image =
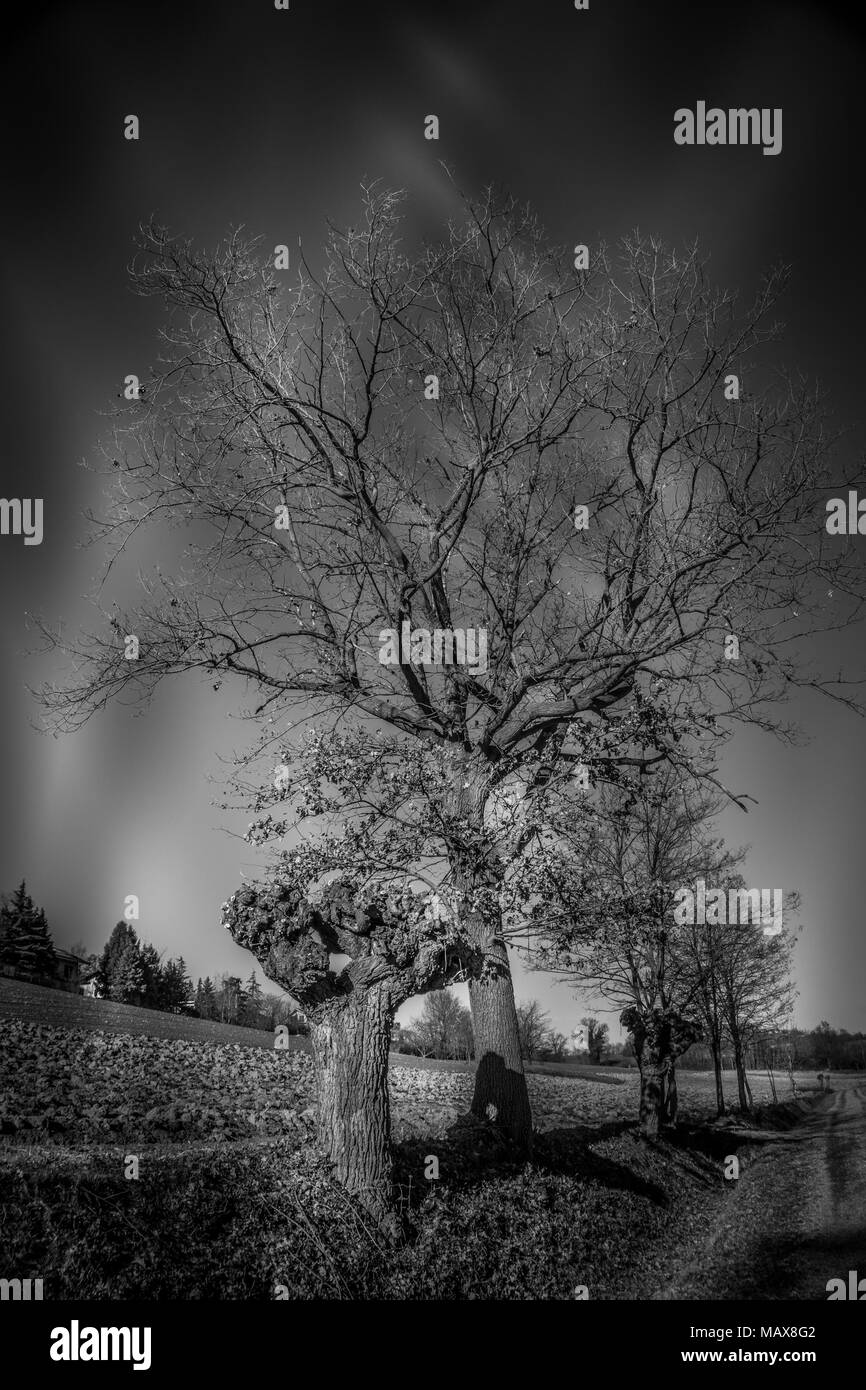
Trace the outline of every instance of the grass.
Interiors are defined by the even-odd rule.
[[[568,1299],[584,1284],[591,1299],[650,1297],[663,1286],[676,1248],[699,1240],[731,1189],[722,1178],[723,1153],[737,1152],[737,1140],[702,1124],[713,1112],[713,1076],[688,1072],[678,1078],[684,1131],[652,1143],[635,1135],[638,1088],[636,1074],[548,1064],[527,1079],[537,1131],[532,1163],[517,1161],[491,1126],[466,1120],[473,1080],[465,1066],[394,1057],[390,1080],[402,1238],[389,1245],[333,1177],[314,1142],[311,1056],[301,1048],[278,1053],[267,1034],[167,1016],[1,981],[0,1062],[6,1078],[0,1118],[0,1240],[5,1277],[43,1278],[46,1298],[126,1298],[319,1299]],[[751,1079],[757,1103],[769,1099],[769,1081],[757,1074]],[[45,1022],[48,1006],[58,1004],[75,1023]],[[438,1159],[439,1179],[425,1179],[430,1155]],[[130,1154],[138,1158],[138,1177],[127,1177]]]

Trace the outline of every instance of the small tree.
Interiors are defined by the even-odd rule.
[[[597,992],[621,1008],[621,1021],[630,1034],[641,1077],[639,1121],[642,1131],[650,1136],[676,1115],[675,1059],[702,1034],[693,982],[680,967],[676,945],[680,929],[672,916],[678,890],[689,883],[708,859],[704,825],[717,803],[669,767],[651,775],[624,775],[599,787],[590,809],[566,806],[556,841],[539,858],[537,876],[550,884],[547,899],[535,908],[542,942],[535,963],[565,975],[579,990]]]
[[[244,987],[243,1002],[238,1021],[247,1027],[256,1028],[260,1027],[263,1004],[263,990],[256,977],[255,971],[252,971]]]
[[[609,1025],[599,1021],[592,1017],[585,1017],[580,1020],[585,1030],[586,1046],[590,1059],[599,1064],[607,1041],[609,1030]]]
[[[142,1003],[148,1008],[160,1010],[164,1007],[162,953],[151,943],[145,943],[140,946],[140,959],[143,977]]]
[[[178,1014],[189,1012],[192,1005],[192,985],[187,973],[184,960],[181,956],[175,959],[170,959],[165,965],[162,972],[160,998],[160,1008],[167,1012]]]
[[[739,1108],[747,1112],[751,1109],[752,1099],[746,1068],[748,1045],[762,1032],[777,1034],[789,1020],[795,997],[795,990],[791,979],[793,936],[787,925],[780,933],[767,936],[753,927],[729,924],[725,932],[719,967],[726,1027],[732,1046],[738,1086]],[[785,914],[799,906],[798,894],[788,894],[785,906]],[[786,1061],[788,1048],[786,1038],[780,1050],[780,1060]]]
[[[205,1019],[212,1020],[216,1017],[216,998],[213,984],[209,976],[200,982],[197,990],[196,1007],[199,1016]]]
[[[118,997],[111,992],[116,982],[118,963],[123,956],[127,957],[124,968],[128,973],[130,952],[139,955],[139,940],[134,927],[122,919],[115,926],[100,956],[99,963],[95,978],[99,994],[103,997]],[[143,966],[139,991],[143,991],[144,985]]]
[[[426,994],[420,1015],[414,1020],[409,1029],[409,1039],[420,1055],[441,1058],[450,1058],[467,1055],[467,1029],[471,1041],[471,1016],[455,996],[446,990],[437,990]]]
[[[111,999],[122,1002],[140,1004],[144,993],[145,977],[137,941],[128,939],[112,960],[108,994]]]
[[[558,1061],[562,1060],[568,1055],[568,1038],[562,1033],[552,1029],[545,1037],[542,1054],[543,1060]]]
[[[545,1046],[550,1027],[550,1019],[538,1000],[531,1000],[517,1004],[518,1029],[522,1057],[527,1060],[534,1060],[538,1058]]]

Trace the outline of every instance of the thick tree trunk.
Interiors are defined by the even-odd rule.
[[[388,1058],[393,1012],[387,989],[378,987],[353,993],[344,1000],[334,1001],[323,1020],[311,1021],[310,1028],[317,1085],[319,1141],[333,1163],[339,1180],[356,1195],[379,1224],[387,1224],[392,1198],[392,1165],[388,1079]]]
[[[499,933],[502,924],[497,898],[505,865],[494,856],[492,860],[477,851],[485,836],[485,809],[489,788],[489,766],[475,754],[455,757],[452,767],[453,790],[447,808],[455,827],[449,857],[455,887],[462,895],[461,921],[479,956],[469,987],[476,1069],[472,1114],[480,1118],[489,1118],[488,1107],[495,1107],[495,1120],[521,1150],[529,1154],[532,1140],[531,1112],[520,1046],[515,1002],[507,949]]]
[[[660,1127],[664,1097],[665,1067],[663,1063],[647,1063],[641,1065],[640,1082],[639,1127],[641,1132],[649,1136],[657,1135]]]
[[[485,953],[492,968],[480,978],[470,979],[469,990],[475,1047],[476,1071],[472,1113],[480,1118],[488,1117],[488,1106],[495,1106],[495,1121],[518,1146],[527,1151],[531,1148],[532,1127],[530,1106],[518,1035],[513,988],[506,946],[498,939],[488,946]]]
[[[671,1060],[667,1071],[663,1109],[663,1123],[673,1126],[676,1122],[678,1107],[678,1094],[675,1062]]]

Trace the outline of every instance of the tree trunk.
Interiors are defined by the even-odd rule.
[[[660,1127],[664,1096],[665,1067],[663,1063],[645,1063],[640,1070],[640,1089],[639,1128],[642,1133],[649,1136],[657,1135]]]
[[[721,1051],[717,1042],[711,1045],[716,1094],[717,1116],[722,1117],[725,1113],[725,1103],[723,1085]]]
[[[738,1096],[740,1108],[748,1113],[752,1107],[752,1096],[746,1074],[742,1046],[738,1039],[734,1039],[734,1058],[737,1076]]]
[[[311,1022],[310,1029],[318,1094],[318,1131],[320,1143],[334,1165],[338,1179],[357,1196],[379,1225],[388,1224],[392,1198],[392,1165],[388,1079],[388,1057],[393,1011],[386,988],[372,988],[333,1002],[324,1019]]]
[[[673,1126],[676,1122],[678,1107],[678,1094],[676,1074],[676,1062],[672,1059],[669,1064],[666,1080],[662,1117],[665,1124]]]
[[[500,935],[501,919],[498,899],[504,865],[495,857],[492,861],[477,851],[485,836],[485,809],[489,788],[489,766],[475,754],[455,757],[452,767],[452,792],[446,808],[459,832],[455,834],[449,856],[454,884],[464,899],[461,916],[470,941],[481,955],[469,983],[476,1070],[472,1112],[477,1118],[488,1118],[488,1106],[495,1107],[495,1120],[519,1148],[529,1154],[532,1141],[532,1121],[519,1038],[515,1001],[506,944]]]
[[[481,978],[469,979],[469,989],[475,1047],[476,1071],[472,1113],[481,1119],[487,1117],[487,1106],[495,1106],[495,1120],[516,1144],[527,1151],[531,1148],[532,1127],[530,1106],[519,1042],[513,988],[505,942],[496,940],[487,946],[485,953],[491,967]]]

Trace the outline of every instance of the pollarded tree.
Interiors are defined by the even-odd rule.
[[[511,1134],[528,1141],[531,1127],[499,892],[539,823],[538,798],[561,767],[601,734],[609,761],[623,754],[610,721],[639,695],[645,710],[690,707],[703,734],[718,741],[737,719],[774,727],[774,707],[791,686],[814,685],[847,700],[846,687],[811,670],[796,639],[855,616],[863,588],[846,540],[823,530],[827,494],[847,485],[846,470],[833,464],[818,395],[797,381],[767,379],[760,364],[784,275],[774,271],[746,309],[709,283],[698,249],[670,250],[654,239],[628,238],[613,266],[599,249],[590,267],[551,243],[531,210],[494,191],[468,201],[439,244],[413,249],[401,240],[400,195],[368,188],[356,227],[332,231],[318,272],[303,264],[295,285],[238,233],[212,255],[149,225],[132,284],[168,304],[167,359],[130,407],[105,455],[115,500],[94,534],[110,543],[114,564],[132,536],[173,521],[184,531],[185,559],[176,576],[149,576],[135,608],[104,613],[94,632],[68,642],[45,622],[45,637],[72,656],[75,674],[43,695],[54,726],[74,729],[115,696],[147,698],[164,678],[186,670],[239,679],[259,694],[249,714],[263,726],[262,749],[286,737],[289,713],[319,714],[321,728],[388,726],[393,758],[411,766],[421,750],[437,749],[446,775],[443,876],[461,895],[483,966],[469,984],[478,1065],[473,1108],[482,1115],[491,1101]],[[500,797],[510,778],[526,813],[525,825],[503,824]],[[462,662],[454,632],[473,640],[476,659]],[[650,756],[671,757],[677,745],[669,731]],[[439,666],[430,663],[434,633],[446,633]]]
[[[357,1196],[385,1229],[393,1224],[389,1102],[387,1068],[393,1020],[398,1006],[414,995],[442,987],[474,968],[474,948],[467,943],[455,914],[446,919],[440,901],[410,890],[353,883],[347,875],[311,891],[289,882],[285,867],[278,883],[243,886],[223,907],[224,922],[236,942],[252,951],[266,974],[301,1004],[309,1022],[317,1085],[319,1141],[335,1166],[337,1177]],[[348,963],[338,969],[334,957],[348,957]]]

